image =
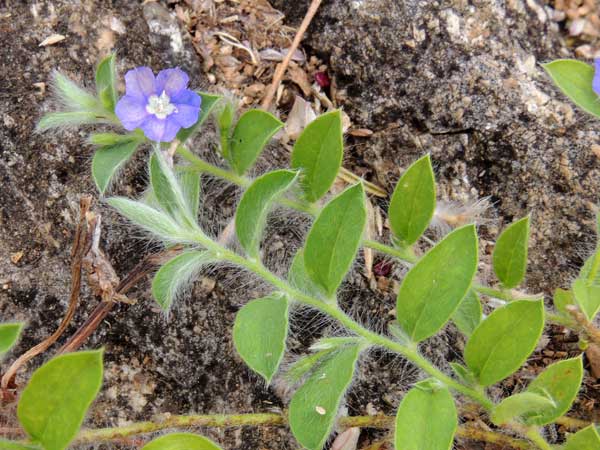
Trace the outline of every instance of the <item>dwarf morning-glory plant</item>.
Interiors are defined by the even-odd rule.
[[[522,386],[496,386],[495,392],[511,388],[511,394],[502,399],[488,395],[487,389],[520,370],[539,343],[546,321],[570,325],[584,342],[594,336],[568,317],[569,308],[578,308],[591,321],[600,307],[600,250],[589,257],[570,289],[558,290],[555,300],[558,313],[546,310],[542,295],[528,296],[513,290],[526,279],[530,224],[529,215],[505,227],[498,237],[491,260],[496,288],[475,281],[479,267],[488,263],[479,249],[477,226],[466,224],[441,237],[429,227],[436,207],[436,182],[430,155],[425,155],[403,170],[391,196],[389,244],[370,240],[367,194],[362,182],[340,190],[335,182],[343,157],[342,112],[335,109],[319,116],[307,126],[294,145],[289,166],[274,168],[253,178],[247,173],[284,123],[267,111],[251,109],[240,115],[234,102],[188,89],[189,78],[181,69],[165,69],[155,76],[147,66],[129,70],[125,76],[126,92],[118,99],[114,55],[102,61],[96,73],[97,95],[91,95],[63,75],[57,75],[57,93],[72,110],[45,116],[39,128],[74,123],[110,127],[93,133],[89,140],[97,147],[91,169],[101,194],[136,148],[151,143],[152,151],[148,159],[149,186],[142,198],[109,197],[107,203],[169,248],[170,260],[162,260],[152,283],[152,294],[164,313],[176,307],[186,284],[207,266],[233,265],[263,280],[268,291],[239,309],[232,327],[232,342],[242,361],[268,385],[274,380],[294,391],[285,417],[278,416],[270,423],[269,414],[217,416],[214,422],[228,426],[286,423],[303,449],[321,450],[335,430],[342,429],[346,391],[361,371],[358,367],[371,348],[382,349],[408,361],[421,371],[422,379],[395,396],[397,412],[388,440],[393,440],[396,450],[449,450],[457,438],[490,441],[507,448],[578,449],[600,450],[600,437],[593,425],[566,436],[566,447],[550,439],[545,427],[562,423],[580,388],[585,369],[580,356],[553,363]],[[56,357],[35,372],[19,403],[19,418],[30,440],[24,442],[0,441],[0,448],[62,450],[72,442],[102,379],[102,352],[84,352]],[[357,260],[370,248],[410,268],[399,282],[395,311],[386,318],[387,331],[373,330],[347,312],[343,294],[348,273],[355,266],[359,276],[365,274]],[[207,176],[225,179],[243,191],[232,222],[239,246],[225,244],[201,227],[201,181]],[[275,273],[263,262],[270,235],[266,234],[268,219],[275,207],[280,215],[291,209],[304,214],[311,225],[292,261]],[[305,355],[292,355],[287,347],[291,316],[309,306],[339,323],[336,336],[324,336],[312,344]],[[546,65],[547,70],[587,107],[596,87],[591,66],[563,61]],[[454,373],[440,369],[421,352],[420,344],[445,331],[450,322],[464,352],[449,363]],[[191,138],[214,109],[221,165],[210,164],[188,147]],[[142,449],[219,450],[218,444],[198,435],[176,432],[149,443]],[[84,438],[127,437],[146,427],[133,427],[85,431]],[[151,430],[192,426],[195,419],[181,416],[181,422],[147,423]],[[11,349],[21,325],[8,325],[4,348],[0,338],[0,353]],[[381,415],[360,418],[358,427],[382,423]],[[467,409],[484,427],[460,415]],[[77,381],[65,388],[64,379]],[[296,362],[281,365],[286,358]]]

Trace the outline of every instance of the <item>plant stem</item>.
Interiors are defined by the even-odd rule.
[[[365,246],[397,258],[405,262],[412,264],[416,263],[418,259],[412,250],[407,248],[408,249],[393,247],[389,246],[373,240],[365,240],[361,243]]]
[[[451,388],[471,398],[483,406],[486,410],[490,410],[494,403],[481,392],[473,388],[463,385],[445,374],[420,355],[416,349],[405,346],[387,337],[370,331],[355,321],[345,313],[335,304],[326,303],[319,299],[310,296],[294,288],[290,284],[269,271],[260,261],[248,259],[199,234],[197,239],[200,244],[213,253],[221,260],[225,260],[244,268],[257,275],[284,293],[291,299],[312,307],[326,314],[335,319],[343,325],[350,331],[362,337],[370,344],[386,348],[405,357],[433,377],[439,380]]]
[[[541,434],[538,428],[534,427],[529,427],[525,434],[536,446],[543,450],[552,450],[552,447],[550,445]]]
[[[179,146],[177,149],[177,153],[190,163],[194,168],[196,170],[203,173],[207,173],[228,181],[244,188],[248,187],[251,183],[251,179],[236,174],[228,170],[218,167],[203,160],[195,155],[189,150],[183,146]]]

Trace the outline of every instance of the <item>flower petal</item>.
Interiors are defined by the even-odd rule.
[[[594,92],[598,95],[600,95],[600,58],[597,58],[594,60],[595,70],[592,86]]]
[[[175,96],[183,90],[186,89],[189,82],[189,77],[185,72],[178,68],[172,68],[160,71],[156,79],[156,89],[159,95],[164,90],[170,98],[171,97]]]
[[[158,142],[169,142],[173,140],[181,127],[175,120],[172,120],[170,116],[165,119],[159,119],[153,115],[149,115],[148,117],[141,126],[141,128],[148,139]]]
[[[126,88],[126,95],[142,99],[146,99],[150,96],[156,93],[156,83],[154,75],[151,69],[147,67],[138,67],[127,72],[125,76]]]
[[[200,113],[201,97],[196,92],[189,90],[184,90],[172,99],[173,102],[177,109],[174,113],[169,116],[169,117],[174,119],[182,128],[187,128],[193,125],[198,119]]]
[[[130,131],[140,126],[149,115],[149,114],[146,110],[146,100],[128,95],[126,95],[117,102],[115,109],[115,113],[125,128]]]

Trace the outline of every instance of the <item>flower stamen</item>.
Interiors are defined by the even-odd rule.
[[[168,116],[174,112],[177,112],[177,108],[171,103],[169,97],[163,89],[163,91],[160,96],[155,95],[151,95],[148,100],[146,107],[146,111],[150,114],[154,115],[159,119],[164,119]]]

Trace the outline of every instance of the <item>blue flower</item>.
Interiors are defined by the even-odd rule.
[[[594,61],[595,71],[592,84],[593,91],[598,95],[600,95],[600,58],[596,58]]]
[[[125,128],[130,131],[140,127],[148,139],[159,142],[169,142],[173,140],[180,129],[190,127],[198,120],[201,104],[201,97],[192,90],[187,89],[189,78],[187,74],[178,68],[163,70],[155,77],[151,69],[147,67],[139,67],[128,72],[125,76],[126,86],[126,95],[119,100],[116,106],[115,113]]]

